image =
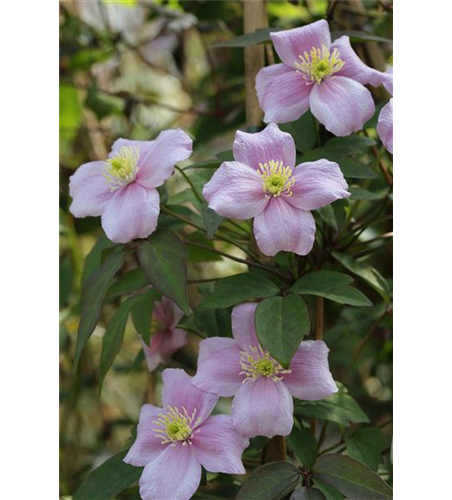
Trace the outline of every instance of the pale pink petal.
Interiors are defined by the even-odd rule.
[[[312,48],[320,48],[324,45],[329,49],[331,42],[331,37],[329,27],[326,20],[321,20],[299,28],[270,33],[270,35],[277,53],[283,62],[291,67],[295,67],[295,62],[299,62],[299,55],[304,55],[305,51],[309,54]]]
[[[160,364],[164,362],[160,352],[160,346],[163,340],[164,336],[164,332],[159,332],[151,337],[150,346],[146,345],[143,339],[140,337],[143,350],[148,368],[150,372],[154,371],[158,366]]]
[[[375,110],[375,106],[370,92],[361,84],[349,78],[341,77],[331,77],[322,81],[322,84],[315,84],[310,95],[310,107],[313,114],[326,128],[329,131],[337,136],[345,136],[362,129],[364,123],[372,117]]]
[[[305,210],[314,210],[325,206],[339,199],[345,198],[349,197],[348,186],[340,169],[338,164],[324,159],[316,161],[304,163],[297,166],[294,171],[295,183],[292,188],[293,195],[287,198],[287,202],[296,207]]]
[[[102,226],[108,238],[112,241],[118,243],[126,243],[137,238],[146,238],[156,229],[160,209],[159,202],[159,195],[156,189],[146,189],[134,182],[117,190],[106,206],[102,216]]]
[[[231,415],[216,415],[211,417],[200,427],[193,440],[193,445],[197,458],[207,471],[231,474],[245,474],[245,469],[242,463],[241,458],[244,449],[248,447],[249,443],[248,439],[238,433],[233,426]]]
[[[284,165],[293,168],[295,164],[296,152],[295,144],[292,136],[288,133],[281,131],[275,123],[270,123],[262,132],[256,133],[247,133],[237,130],[234,142],[233,149],[234,158],[238,161],[251,167],[255,170],[259,169],[259,163],[267,163],[271,160],[278,161],[282,161]]]
[[[260,250],[267,256],[273,256],[282,251],[293,252],[299,255],[307,255],[311,250],[314,243],[316,227],[314,218],[310,212],[299,209],[291,205],[282,197],[275,198],[273,197],[263,213],[259,214],[254,221],[254,234]]]
[[[387,91],[393,96],[393,67],[391,67],[384,73],[382,78],[382,82]]]
[[[175,164],[187,159],[191,156],[193,141],[184,131],[178,128],[161,132],[152,145],[140,159],[139,164],[139,169],[136,180],[141,185],[147,188],[155,188],[161,186],[170,175],[174,172]]]
[[[168,328],[171,328],[178,324],[184,314],[178,306],[171,300],[165,297],[162,297],[162,300],[154,303],[153,315],[155,316],[157,320],[163,324]]]
[[[203,188],[203,195],[208,202],[209,207],[222,216],[242,220],[253,218],[264,210],[268,202],[264,194],[260,175],[254,170],[245,164],[233,161],[222,163],[211,179]]]
[[[377,132],[381,140],[385,147],[389,152],[393,153],[393,97],[382,109],[379,116],[377,126]]]
[[[141,409],[139,421],[137,428],[137,435],[134,443],[124,459],[124,462],[134,466],[144,466],[159,456],[165,450],[166,446],[161,444],[162,438],[157,436],[154,430],[156,426],[154,422],[162,411],[162,409],[149,404],[144,404]]]
[[[323,341],[303,341],[292,359],[289,368],[292,372],[284,375],[283,382],[294,397],[304,400],[320,400],[334,393],[338,390],[331,373],[329,369],[328,358],[329,349]]]
[[[265,112],[264,121],[266,122],[287,123],[295,120],[302,116],[309,108],[309,96],[313,85],[307,85],[305,80],[301,74],[285,64],[276,64],[264,68],[260,70],[256,77],[256,90],[258,97],[260,107]]]
[[[331,46],[331,52],[337,48],[339,52],[340,59],[345,62],[344,66],[339,72],[335,73],[335,76],[341,76],[350,78],[364,84],[370,84],[376,87],[382,84],[384,73],[369,67],[360,59],[351,46],[349,36],[342,36],[333,42]]]
[[[142,339],[142,344],[149,371],[153,371],[160,364],[165,362],[178,350],[182,347],[187,344],[187,335],[184,330],[172,328],[151,336],[151,345],[148,347]]]
[[[70,209],[71,213],[76,217],[81,218],[88,216],[100,216],[113,194],[103,174],[105,170],[106,161],[94,161],[81,165],[69,179],[69,193],[73,200]]]
[[[200,483],[201,477],[201,465],[195,453],[193,446],[178,444],[175,446],[169,446],[155,459],[146,466],[139,481],[140,493],[142,500],[189,500],[195,493]]]
[[[276,382],[266,377],[262,377],[254,381],[248,381],[244,383],[235,396],[232,405],[232,414],[234,426],[239,433],[247,437],[264,436],[271,438],[276,435],[286,436],[290,433],[293,426],[293,401],[290,393],[283,382]]]
[[[231,319],[233,335],[238,344],[242,350],[246,350],[250,347],[258,347],[259,345],[255,330],[255,312],[258,304],[249,302],[250,303],[243,303],[234,307],[232,312]]]
[[[162,396],[163,405],[165,409],[169,406],[177,407],[180,411],[184,407],[190,416],[196,408],[196,420],[201,418],[201,422],[205,421],[218,401],[218,396],[213,394],[202,391],[192,384],[192,378],[183,369],[165,369],[162,374],[164,386]]]
[[[219,337],[212,337],[202,341],[199,346],[198,365],[197,372],[192,382],[195,386],[204,391],[211,392],[223,397],[233,396],[241,385],[243,378],[240,374],[242,370],[240,363],[240,348],[235,339]]]
[[[142,161],[153,148],[154,141],[142,141],[119,138],[112,144],[111,151],[108,156],[109,160],[117,155],[118,155],[123,147],[127,147],[138,148],[140,153],[138,165],[142,165]]]

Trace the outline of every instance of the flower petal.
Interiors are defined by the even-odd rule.
[[[292,359],[289,368],[292,372],[284,375],[283,382],[294,397],[304,400],[317,400],[322,399],[334,393],[338,390],[331,373],[329,369],[328,360],[328,355],[329,349],[323,341],[303,341]]]
[[[257,172],[245,164],[237,162],[224,162],[220,166],[211,179],[203,188],[203,195],[208,202],[209,207],[222,216],[242,220],[253,218],[264,210],[268,202],[263,191],[261,178]]]
[[[382,142],[387,150],[391,153],[393,153],[393,97],[382,109],[379,116],[377,126],[377,132]]]
[[[333,77],[323,80],[320,85],[315,85],[310,95],[310,107],[313,114],[326,128],[329,131],[337,136],[345,136],[362,129],[364,123],[372,117],[375,110],[375,106],[370,92],[361,84],[349,78],[341,77]]]
[[[384,73],[369,67],[360,59],[351,46],[349,36],[342,36],[333,42],[331,46],[331,52],[336,48],[338,49],[340,59],[345,62],[344,66],[339,72],[335,73],[335,76],[341,76],[350,78],[359,82],[362,84],[370,84],[376,87],[380,85],[383,81]]]
[[[161,186],[170,175],[174,172],[175,164],[181,161],[188,159],[192,153],[193,141],[184,131],[178,128],[161,132],[155,141],[152,141],[152,146],[140,157],[138,174],[136,179],[139,184],[147,188],[155,188]]]
[[[245,474],[245,469],[242,463],[241,458],[244,449],[248,447],[249,443],[248,439],[238,433],[233,426],[231,415],[216,415],[209,418],[200,428],[193,438],[193,447],[198,459],[207,471],[231,474]]]
[[[163,331],[151,337],[151,345],[149,346],[145,343],[143,339],[140,337],[143,350],[148,368],[150,372],[154,371],[158,366],[160,364],[164,362],[159,349],[162,342],[165,334]]]
[[[223,397],[229,397],[234,395],[241,385],[243,378],[240,374],[242,370],[240,363],[240,348],[235,340],[230,338],[216,337],[212,337],[202,341],[199,346],[198,367],[197,372],[192,382],[195,386],[204,391],[211,392]]]
[[[167,369],[163,371],[162,376],[164,385],[163,389],[162,398],[164,409],[168,406],[173,406],[180,409],[184,407],[190,416],[196,408],[196,419],[201,419],[201,422],[204,422],[211,412],[219,399],[217,395],[205,392],[199,389],[192,384],[192,378],[183,369]]]
[[[178,350],[182,347],[187,344],[187,335],[184,330],[171,328],[165,331],[157,333],[151,337],[151,345],[148,347],[142,339],[142,344],[149,371],[153,371],[161,363],[165,362]]]
[[[382,82],[387,91],[393,96],[393,67],[391,67],[383,74],[382,81]]]
[[[102,216],[102,226],[109,239],[117,243],[126,243],[136,238],[145,238],[151,234],[156,228],[160,209],[159,202],[159,195],[156,189],[146,189],[134,182],[117,190],[106,206]]]
[[[162,300],[157,302],[154,304],[153,315],[155,315],[156,319],[163,324],[168,328],[174,327],[180,320],[184,315],[180,308],[171,300],[165,297],[162,297]]]
[[[69,192],[73,200],[70,209],[71,213],[76,217],[81,218],[88,216],[97,216],[101,215],[107,203],[113,195],[103,175],[104,170],[106,165],[105,161],[94,161],[81,165],[69,179]]]
[[[324,159],[316,161],[304,163],[297,166],[294,172],[295,183],[292,188],[293,195],[287,199],[287,202],[296,207],[305,210],[314,210],[325,206],[339,199],[345,198],[349,197],[348,186],[340,169],[338,164]]]
[[[145,500],[189,500],[195,493],[200,483],[201,477],[201,466],[192,446],[179,444],[175,446],[169,446],[154,460],[145,467],[139,482],[141,499]]]
[[[303,115],[309,108],[309,95],[313,86],[308,85],[301,74],[285,64],[276,64],[264,68],[260,70],[256,77],[256,91],[258,96],[259,104],[265,114],[264,121],[269,122],[284,123],[294,121]]]
[[[293,168],[295,164],[296,152],[294,140],[290,134],[281,131],[275,123],[270,123],[262,132],[256,133],[247,133],[237,130],[234,142],[233,149],[234,158],[240,162],[250,166],[255,170],[259,169],[259,164],[269,162],[270,160],[279,161],[283,161],[284,165]]]
[[[311,250],[314,243],[316,228],[314,218],[310,212],[298,209],[280,197],[278,198],[272,198],[265,211],[257,216],[254,221],[254,233],[258,246],[263,253],[268,256],[274,256],[280,251],[285,251],[297,253],[299,255],[307,255]]]
[[[285,436],[290,434],[293,424],[293,401],[290,393],[283,382],[275,382],[267,377],[262,377],[254,381],[248,381],[242,385],[234,398],[232,405],[232,414],[234,426],[239,433],[247,437],[266,436],[270,438],[276,435],[280,435]]]
[[[249,302],[250,303],[243,303],[234,307],[232,312],[231,319],[233,335],[235,339],[242,350],[246,350],[250,347],[259,347],[259,342],[255,330],[255,312],[258,304]]]
[[[165,450],[166,446],[161,444],[161,438],[156,437],[154,429],[156,427],[154,422],[163,410],[150,404],[144,404],[141,409],[139,421],[137,428],[137,438],[124,459],[124,462],[131,465],[140,467],[146,465],[156,458]]]
[[[321,20],[303,27],[271,33],[270,36],[277,52],[282,61],[289,66],[294,67],[294,63],[299,61],[299,55],[304,55],[305,52],[309,53],[312,48],[321,48],[324,44],[328,49],[331,44],[331,37],[329,27],[326,20]]]

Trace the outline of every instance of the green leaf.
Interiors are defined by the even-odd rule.
[[[142,337],[146,345],[150,346],[151,323],[154,305],[154,302],[159,299],[159,295],[157,291],[153,289],[151,289],[139,295],[136,301],[133,305],[132,312],[132,318],[134,326],[137,331]]]
[[[289,500],[327,500],[323,494],[320,490],[313,488],[304,487],[294,491]]]
[[[280,500],[292,491],[295,487],[300,478],[300,473],[297,467],[287,462],[273,462],[262,466],[256,469],[248,480],[244,484],[237,495],[236,500]]]
[[[376,269],[369,265],[356,260],[352,257],[348,255],[336,252],[332,252],[333,257],[337,260],[347,269],[364,280],[381,295],[383,299],[387,302],[390,300],[391,291],[388,283]]]
[[[261,275],[252,273],[244,273],[225,278],[217,281],[213,293],[204,300],[198,308],[199,311],[211,309],[225,308],[247,301],[255,299],[271,297],[280,292],[279,288],[271,281],[267,278]]]
[[[326,499],[327,500],[343,500],[344,498],[342,494],[332,487],[322,482],[317,478],[314,481],[314,486],[320,490],[324,495]]]
[[[145,286],[148,286],[148,282],[143,272],[139,267],[130,271],[116,279],[109,289],[107,293],[107,299],[115,298],[116,297],[129,294]]]
[[[331,36],[333,41],[342,36],[349,36],[351,42],[365,42],[372,41],[384,43],[393,43],[393,40],[386,38],[366,33],[366,32],[355,30],[343,30],[339,31],[332,31]]]
[[[391,488],[381,479],[379,475],[364,465],[346,456],[338,454],[327,454],[318,458],[315,465],[315,471],[313,477],[317,477],[327,484],[334,487],[350,500],[385,500],[393,498],[393,493]]]
[[[212,310],[202,311],[197,310],[194,315],[194,320],[195,326],[209,337],[213,337],[217,336],[224,337],[228,337],[232,336],[231,321],[231,312],[227,309],[210,309]]]
[[[233,151],[231,150],[225,150],[227,151],[223,151],[216,154],[216,157],[223,162],[226,161],[234,161]]]
[[[334,231],[338,231],[338,225],[337,223],[334,209],[332,205],[328,205],[326,206],[316,210],[319,214],[321,218],[325,223],[327,225],[333,229]]]
[[[388,447],[388,443],[383,433],[380,429],[374,427],[360,428],[345,438],[348,453],[350,457],[366,465],[377,472],[382,451]]]
[[[245,47],[262,43],[270,40],[270,33],[273,32],[278,31],[278,29],[272,28],[262,28],[250,33],[248,33],[227,41],[213,44],[209,47],[214,48],[237,47]]]
[[[104,379],[112,365],[116,356],[121,348],[129,313],[132,307],[137,301],[137,297],[130,297],[119,306],[109,323],[103,337],[99,368],[99,394],[101,391]]]
[[[334,422],[347,426],[351,423],[368,423],[369,419],[357,403],[347,392],[345,387],[340,384],[338,392],[320,401],[295,401],[295,413],[307,418],[318,418]]]
[[[282,131],[290,133],[293,137],[297,150],[303,153],[312,150],[316,142],[316,134],[314,117],[310,111],[305,112],[298,120],[284,124],[280,124],[279,127]]]
[[[384,192],[376,193],[362,188],[356,187],[349,187],[349,192],[350,190],[351,195],[350,199],[352,200],[371,201],[378,200],[383,198],[385,194]]]
[[[74,362],[74,370],[78,365],[82,351],[87,341],[93,332],[99,318],[101,307],[107,291],[115,275],[123,265],[124,259],[123,247],[109,254],[105,261],[83,284],[81,302],[81,312],[77,338]]]
[[[370,138],[361,136],[353,135],[355,136],[341,137],[336,137],[330,140],[323,146],[310,151],[306,153],[301,157],[301,161],[304,162],[313,161],[325,158],[331,161],[335,161],[341,164],[341,160],[357,154],[361,154],[362,151],[376,144],[376,141]]]
[[[60,84],[59,89],[59,118],[60,136],[62,140],[71,141],[75,136],[80,125],[82,116],[82,107],[79,99],[79,95],[77,89],[70,85],[64,84]]]
[[[341,158],[339,161],[339,165],[344,177],[349,178],[372,179],[377,179],[379,176],[367,165],[358,160],[351,158]]]
[[[319,296],[344,304],[355,306],[371,306],[372,304],[368,298],[361,292],[355,288],[348,286],[354,281],[350,276],[334,271],[314,271],[300,278],[292,285],[291,290],[295,293]]]
[[[191,313],[187,293],[187,250],[185,244],[173,233],[167,230],[158,230],[150,236],[148,240],[140,245],[137,253],[140,264],[148,281],[164,296],[172,299],[187,316]]]
[[[317,457],[318,451],[318,445],[315,437],[311,430],[307,428],[300,429],[294,426],[291,433],[287,438],[289,445],[294,452],[296,456],[302,464],[309,468],[312,467]]]
[[[185,170],[200,169],[214,169],[219,167],[221,163],[221,161],[217,159],[211,159],[213,160],[208,160],[201,162],[195,163],[187,166],[183,168],[184,172]]]
[[[96,117],[100,120],[107,116],[120,114],[123,110],[125,105],[125,101],[118,97],[107,94],[98,90],[96,85],[94,84],[89,87],[85,100],[85,105],[95,113]]]
[[[285,368],[288,368],[290,361],[298,348],[304,336],[309,334],[310,330],[310,323],[308,311],[303,300],[299,295],[291,294],[284,297],[275,297],[264,300],[257,306],[255,318],[256,333],[262,346],[269,351],[272,356]]]
[[[124,490],[138,481],[142,473],[143,468],[129,465],[123,462],[123,460],[129,450],[125,450],[114,456],[109,459],[89,474],[87,478],[81,485],[74,495],[73,500],[111,500]]]
[[[222,216],[218,215],[215,211],[211,209],[206,205],[202,209],[202,216],[205,227],[207,231],[207,236],[209,239],[213,238],[214,234],[223,221],[224,219]]]
[[[88,254],[85,259],[84,266],[82,274],[82,283],[84,283],[89,276],[97,269],[99,268],[102,262],[102,254],[105,249],[114,247],[116,244],[112,242],[105,236],[101,236],[96,242]]]

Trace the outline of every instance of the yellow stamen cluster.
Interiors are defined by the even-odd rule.
[[[104,174],[108,184],[110,185],[110,189],[113,191],[126,184],[132,182],[135,178],[138,171],[139,149],[138,147],[124,146],[119,151],[117,155],[112,158],[107,160],[107,165]]]
[[[161,444],[173,443],[171,444],[176,446],[177,442],[182,442],[182,445],[192,444],[191,440],[195,432],[195,428],[202,422],[200,418],[195,421],[196,408],[190,416],[187,411],[183,406],[181,411],[176,407],[168,406],[166,414],[160,413],[157,420],[152,422],[161,428],[153,429],[155,436],[161,439]]]
[[[243,371],[239,373],[245,375],[243,383],[249,380],[255,381],[261,377],[266,377],[271,379],[275,382],[281,381],[283,377],[280,375],[291,373],[291,370],[284,369],[275,359],[271,357],[269,353],[260,346],[258,347],[249,346],[248,351],[241,351],[240,358],[240,364]]]
[[[263,190],[267,197],[276,197],[281,196],[289,197],[293,195],[291,188],[295,183],[295,179],[292,175],[292,170],[289,166],[284,167],[282,161],[278,162],[278,161],[271,160],[267,163],[259,163],[259,168],[256,172],[260,175],[263,182]]]
[[[298,56],[301,61],[301,63],[296,60],[295,65],[298,71],[302,73],[305,79],[313,83],[320,84],[323,79],[341,70],[345,63],[339,56],[339,52],[336,47],[331,54],[327,47],[323,44],[322,48],[312,48],[309,54],[305,51],[303,55]]]

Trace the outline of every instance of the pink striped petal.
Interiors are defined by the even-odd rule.
[[[255,312],[258,304],[249,302],[250,303],[243,303],[234,307],[232,312],[231,319],[233,335],[241,349],[245,351],[251,347],[258,347],[259,345],[255,330]]]
[[[382,109],[379,116],[377,126],[377,132],[383,144],[387,150],[391,153],[393,153],[393,97]]]
[[[254,221],[254,234],[260,250],[267,256],[273,256],[282,251],[294,252],[300,255],[307,255],[311,250],[314,243],[316,228],[314,218],[310,212],[298,209],[286,201],[282,196],[278,198],[272,198],[265,211],[257,216]]]
[[[162,297],[162,300],[155,303],[154,305],[153,314],[157,320],[163,324],[168,328],[172,328],[180,321],[183,316],[183,313],[177,305],[171,300],[165,297]]]
[[[174,353],[182,347],[187,344],[187,335],[184,330],[172,328],[158,333],[151,337],[151,345],[148,347],[142,339],[142,344],[149,371],[155,370],[159,364],[166,362]]]

